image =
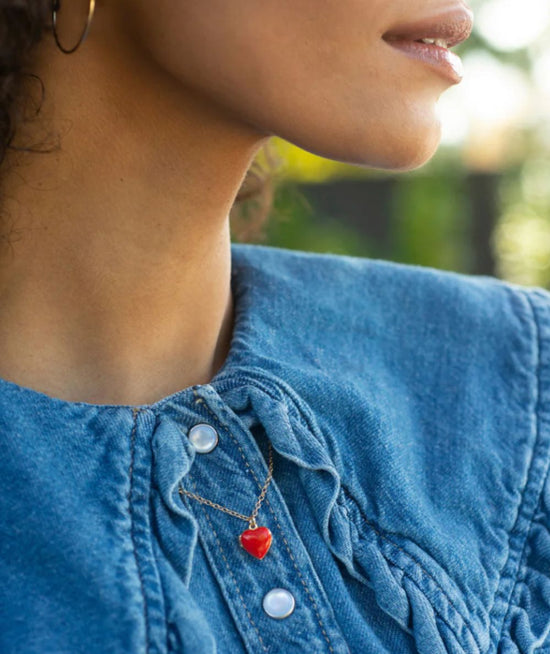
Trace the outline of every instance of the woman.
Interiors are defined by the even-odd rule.
[[[4,27],[3,108],[6,150],[2,181],[4,247],[1,255],[0,352],[0,525],[0,649],[4,654],[305,652],[421,654],[550,651],[550,293],[491,279],[381,261],[230,243],[229,212],[254,157],[274,133],[318,155],[362,166],[394,170],[417,169],[433,155],[441,133],[435,105],[443,91],[460,81],[459,61],[445,47],[468,38],[473,13],[458,0],[263,0],[156,1],[104,0],[55,3],[9,0],[2,3]],[[46,91],[36,119],[15,121],[13,115],[29,115],[27,102],[38,79]],[[19,59],[28,50],[31,74],[16,95],[11,90]],[[53,135],[61,146],[40,154],[25,145],[47,142]]]

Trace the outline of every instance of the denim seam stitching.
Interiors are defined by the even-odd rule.
[[[527,489],[531,487],[529,483],[531,479],[531,470],[536,460],[535,452],[537,451],[541,436],[540,421],[541,386],[540,377],[540,373],[542,365],[541,358],[541,331],[536,312],[529,294],[521,289],[523,296],[527,299],[531,312],[533,322],[536,328],[537,356],[537,366],[536,370],[537,386],[537,397],[534,412],[536,419],[536,436],[535,443],[533,447],[533,455],[530,463],[527,481],[523,490],[521,503],[518,512],[518,518],[521,513]],[[523,563],[526,553],[526,546],[528,542],[537,508],[540,503],[545,480],[548,476],[548,468],[545,474],[544,474],[538,496],[526,529],[517,566],[515,578],[507,601],[508,606],[504,615],[496,644],[500,643],[504,635],[504,631],[507,619],[511,609],[514,605],[514,594],[520,578]],[[502,570],[504,570],[511,555],[509,555]],[[493,609],[496,604],[496,596],[493,605]],[[490,618],[493,616],[491,610]]]
[[[251,623],[255,630],[262,647],[265,652],[269,651],[264,643],[257,625],[256,625],[244,599],[225,554],[223,547],[213,524],[210,519],[206,510],[202,503],[200,503],[202,511],[214,535],[223,559],[229,572],[238,595],[243,605]],[[195,492],[197,491],[196,485],[190,473],[189,472],[188,476]]]
[[[268,499],[266,497],[266,503],[277,524],[279,530],[289,556],[291,558],[294,567],[297,572],[301,582],[312,604],[317,617],[318,623],[321,629],[321,631],[328,645],[328,649],[332,654],[334,651],[330,639],[325,630],[318,609],[317,605],[297,565],[294,557],[289,547],[289,545],[284,535],[284,532],[273,509]]]
[[[523,507],[525,494],[529,485],[530,475],[530,471],[533,461],[533,459],[530,464],[525,485],[521,492],[521,497],[518,507],[516,519],[508,536],[508,554],[498,574],[499,581],[493,599],[488,612],[489,622],[489,635],[491,632],[491,628],[493,621],[493,613],[498,600],[501,594],[500,587],[504,571],[509,561],[511,552],[510,541]],[[537,344],[538,342],[538,324],[535,318],[535,312],[527,296],[525,300],[531,319],[531,324],[534,324],[537,330]],[[516,294],[517,286],[512,286],[506,283],[505,287],[513,297],[523,297],[523,293]],[[508,609],[504,615],[498,639],[501,640],[505,621],[508,611]],[[540,365],[540,353],[538,350],[537,355],[537,381],[538,379],[538,369]],[[537,405],[534,412],[537,413],[538,407],[538,396],[537,399]],[[514,588],[513,587],[508,602],[512,596]],[[490,643],[488,651],[491,649],[492,643]],[[536,438],[534,449],[536,448],[537,440]],[[518,570],[521,559],[518,565]]]
[[[452,600],[438,581],[413,555],[404,549],[376,527],[365,515],[360,506],[351,498],[364,521],[373,529],[381,540],[385,540],[392,546],[397,549],[421,569],[423,573],[432,580],[448,603],[462,620],[471,635],[481,653],[482,649],[475,634],[473,627],[470,622],[455,605]],[[450,629],[457,641],[460,647],[464,650],[460,640],[454,628],[447,622],[445,618],[429,599],[410,574],[395,561],[390,560],[380,549],[380,554],[392,565],[398,568],[415,583],[439,617]],[[344,495],[351,497],[346,488],[342,486]],[[453,578],[445,571],[445,574],[451,579]]]
[[[135,443],[137,426],[137,416],[141,409],[134,408],[132,411],[133,419],[133,427],[131,435],[131,457],[129,470],[130,486],[128,498],[129,504],[129,509],[131,524],[131,537],[134,557],[139,579],[143,605],[143,611],[145,630],[145,653],[149,654],[149,625],[148,608],[146,598],[143,578],[137,550],[137,545],[135,537],[135,524],[134,513],[132,505],[134,474]]]
[[[280,531],[288,553],[292,559],[293,565],[299,576],[302,584],[312,604],[322,633],[328,645],[329,650],[332,654],[334,651],[329,638],[326,632],[316,603],[299,569],[291,552],[282,528],[268,498],[266,497],[266,503],[269,507],[270,511],[274,518]],[[210,414],[222,429],[227,432],[237,447],[246,466],[261,490],[262,486],[248,462],[240,445],[230,429],[226,429],[225,427],[203,399],[199,398],[196,402],[202,402]]]

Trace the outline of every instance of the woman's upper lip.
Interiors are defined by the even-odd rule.
[[[450,10],[409,23],[401,23],[384,34],[383,39],[387,41],[396,40],[408,40],[415,41],[423,38],[442,39],[447,42],[447,46],[451,47],[466,40],[470,36],[473,26],[473,12],[462,4]]]

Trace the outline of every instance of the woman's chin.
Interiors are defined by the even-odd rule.
[[[298,146],[322,157],[361,167],[394,171],[407,171],[416,169],[427,163],[432,158],[439,146],[441,138],[441,123],[436,112],[424,113],[419,112],[412,119],[405,114],[388,121],[384,121],[375,129],[366,128],[354,130],[353,134],[327,130],[314,136],[305,142],[300,139],[287,138]]]
[[[396,147],[395,152],[391,153],[384,163],[385,164],[379,167],[388,170],[405,172],[416,169],[426,164],[434,155],[439,145],[440,139],[431,143],[424,142],[408,149],[401,144]]]
[[[379,144],[378,149],[369,151],[367,143],[365,147],[366,159],[362,166],[394,171],[406,171],[413,170],[422,166],[430,160],[438,149],[441,138],[441,124],[437,119],[427,125],[401,124],[400,129],[388,130],[384,142]]]

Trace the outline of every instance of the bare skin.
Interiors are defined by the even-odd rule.
[[[412,169],[427,161],[436,149],[441,131],[434,105],[448,83],[390,48],[380,38],[395,22],[430,15],[453,5],[449,2],[418,0],[416,9],[410,1],[338,0],[324,2],[324,13],[319,13],[319,0],[210,1],[206,11],[204,2],[98,1],[90,35],[75,54],[63,55],[48,34],[36,50],[36,70],[48,91],[41,120],[24,135],[39,138],[45,128],[60,133],[62,150],[48,155],[19,154],[3,185],[7,218],[19,235],[0,258],[0,377],[68,401],[108,404],[138,405],[151,403],[193,384],[208,383],[222,365],[229,350],[234,316],[230,285],[229,210],[255,154],[273,133],[317,154],[359,165],[398,170]],[[59,32],[67,44],[73,44],[83,26],[87,0],[77,11],[62,7]]]

